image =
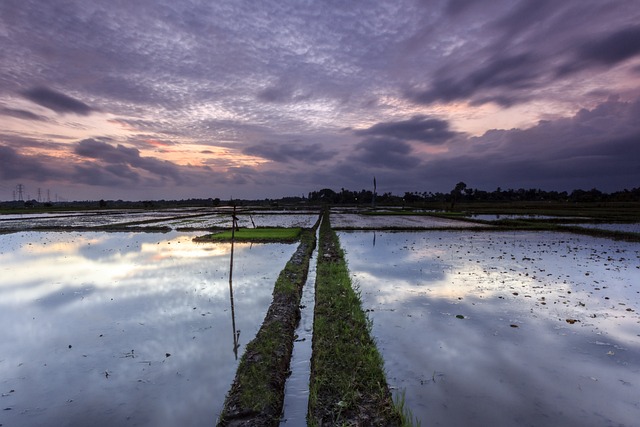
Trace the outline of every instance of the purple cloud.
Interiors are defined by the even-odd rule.
[[[442,120],[418,115],[406,120],[378,123],[366,129],[356,131],[355,134],[365,136],[377,136],[391,138],[406,141],[418,141],[434,145],[442,144],[450,140],[458,134],[449,129],[449,122]]]
[[[72,113],[80,115],[88,115],[94,110],[86,104],[76,99],[62,93],[43,87],[37,87],[32,89],[22,92],[23,96],[27,99],[37,104],[61,114],[68,113]]]
[[[4,108],[0,108],[0,114],[17,118],[25,120],[40,121],[44,121],[47,119],[42,116],[29,111],[24,110],[20,109]]]
[[[418,165],[420,161],[413,153],[410,144],[401,140],[386,138],[368,138],[357,145],[353,157],[348,161],[354,161],[368,167],[375,168],[379,167],[384,169],[403,170],[408,170]]]
[[[18,180],[23,179],[44,180],[44,181],[61,176],[63,171],[56,170],[55,166],[51,166],[52,162],[47,159],[30,156],[21,154],[13,148],[4,145],[0,145],[0,177],[4,180]]]
[[[299,161],[311,164],[332,158],[335,154],[323,149],[321,145],[317,143],[309,144],[305,144],[299,141],[288,143],[275,143],[266,141],[259,144],[252,145],[247,147],[242,150],[243,154],[259,157],[281,163],[287,163],[293,161]]]
[[[177,184],[183,184],[184,178],[180,172],[179,167],[171,162],[159,160],[154,158],[140,156],[139,150],[134,148],[129,148],[119,144],[115,147],[105,142],[92,139],[86,139],[78,143],[74,151],[77,155],[97,160],[109,165],[106,169],[110,172],[114,172],[129,179],[136,180],[138,175],[128,169],[131,167],[144,170],[158,177],[163,180],[170,178]],[[110,165],[118,165],[121,167],[116,170]]]

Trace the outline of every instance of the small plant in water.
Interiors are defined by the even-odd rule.
[[[421,427],[421,422],[417,418],[413,416],[412,412],[409,407],[405,403],[405,391],[404,389],[394,397],[394,405],[399,413],[401,414],[402,424],[403,427]]]

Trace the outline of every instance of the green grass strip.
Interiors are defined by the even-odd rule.
[[[386,381],[382,359],[370,334],[370,324],[362,309],[359,296],[353,289],[343,252],[335,233],[332,229],[326,212],[320,230],[319,253],[316,274],[316,292],[308,422],[311,426],[348,425],[402,425],[402,415],[394,405]]]
[[[284,389],[289,370],[295,332],[300,316],[300,301],[307,276],[310,259],[316,244],[316,226],[312,229],[305,229],[300,236],[301,241],[296,251],[281,272],[274,286],[273,299],[262,325],[255,338],[248,343],[239,364],[234,381],[228,394],[217,426],[249,425],[254,426],[275,426],[279,425],[284,399]]]
[[[271,243],[278,242],[294,242],[299,239],[302,229],[300,228],[241,228],[233,233],[235,242],[267,242]],[[222,232],[199,237],[193,240],[199,242],[226,242],[231,241],[232,233],[231,229]]]

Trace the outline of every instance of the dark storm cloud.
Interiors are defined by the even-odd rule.
[[[378,167],[386,169],[403,170],[410,169],[418,165],[420,161],[412,152],[411,146],[406,142],[394,139],[375,137],[377,138],[369,138],[356,145],[354,155],[348,161],[358,162],[369,167]]]
[[[457,135],[457,133],[449,129],[449,122],[442,120],[428,117],[420,115],[416,115],[409,119],[400,121],[378,123],[367,129],[355,131],[355,135],[388,137],[406,141],[418,141],[434,145],[442,144],[448,141]]]
[[[611,32],[604,36],[592,40],[584,44],[578,48],[574,59],[558,69],[558,74],[563,75],[584,70],[591,67],[611,66],[629,59],[640,54],[640,26],[631,26],[618,31]]]
[[[88,115],[94,110],[86,104],[76,99],[64,94],[45,87],[36,87],[22,92],[22,95],[27,99],[37,104],[61,114],[68,113],[72,113],[80,115]]]
[[[323,161],[332,158],[335,154],[323,149],[321,145],[317,143],[309,144],[305,144],[300,141],[288,143],[276,143],[264,141],[259,144],[248,146],[242,150],[243,154],[259,157],[281,163],[287,163],[293,161],[300,161],[311,164]]]
[[[462,180],[479,188],[490,189],[500,186],[504,188],[533,187],[570,190],[577,188],[589,189],[595,187],[608,191],[637,187],[637,176],[640,165],[640,100],[632,102],[623,102],[614,98],[591,109],[583,109],[573,117],[541,122],[537,125],[527,129],[499,130],[490,131],[481,136],[468,139],[468,150],[454,153],[448,157],[426,162],[425,167],[421,168],[423,180],[436,183],[446,177],[450,180]]]
[[[640,54],[640,27],[636,24],[612,31],[601,23],[609,16],[613,16],[617,13],[631,16],[640,14],[627,2],[610,3],[569,1],[560,3],[548,0],[527,0],[518,2],[507,2],[502,10],[495,4],[485,2],[486,12],[495,11],[495,18],[474,33],[479,39],[463,44],[455,55],[446,55],[435,69],[421,78],[417,78],[403,91],[406,98],[419,104],[447,103],[466,100],[470,105],[479,105],[491,102],[506,107],[531,100],[535,93],[577,72],[597,72],[606,67],[610,68]],[[452,20],[472,6],[463,1],[449,3],[447,10],[453,12]],[[474,13],[481,15],[480,8],[474,8]],[[470,50],[464,46],[474,46]]]
[[[623,61],[640,54],[640,25],[636,25],[610,34],[603,38],[592,41],[580,49],[580,56],[582,60],[597,62],[604,64],[611,65]]]
[[[447,154],[420,157],[407,142],[399,144],[397,139],[372,138],[361,142],[349,157],[313,175],[318,183],[323,182],[334,188],[369,188],[372,174],[377,177],[379,190],[402,194],[406,191],[450,191],[457,182],[464,181],[471,187],[487,190],[514,188],[541,188],[547,190],[599,189],[603,191],[615,191],[639,186],[640,157],[640,98],[630,103],[612,98],[593,108],[580,110],[574,116],[541,122],[527,129],[491,130],[478,137],[457,136],[455,145],[450,145]]]
[[[535,87],[542,73],[540,69],[540,60],[530,53],[510,56],[499,55],[486,59],[480,67],[461,77],[452,77],[450,70],[444,69],[437,73],[434,81],[429,89],[423,90],[409,89],[405,94],[410,100],[422,104],[429,104],[437,102],[450,102],[469,99],[473,105],[477,105],[493,101],[503,106],[510,106],[525,99],[521,91]],[[499,91],[496,96],[492,91]],[[481,97],[476,96],[481,93]]]
[[[16,150],[8,146],[0,145],[0,177],[4,180],[29,179],[38,180],[46,180],[57,177],[61,175],[61,171],[56,170],[55,166],[51,166],[56,162],[50,159],[31,156],[21,154]]]
[[[44,121],[47,119],[43,116],[39,115],[32,112],[20,109],[4,108],[0,108],[0,114],[17,118],[25,120],[40,121]]]
[[[132,171],[129,167],[141,169],[156,175],[161,179],[171,178],[176,184],[181,184],[184,180],[177,165],[167,161],[164,161],[149,157],[141,157],[138,149],[133,148],[129,148],[119,144],[115,147],[105,142],[92,139],[88,139],[79,142],[75,148],[75,154],[85,157],[95,159],[107,164],[106,168],[107,170],[119,173],[126,177],[135,178],[138,174]]]
[[[74,166],[73,178],[76,182],[93,186],[100,186],[121,188],[142,182],[139,174],[134,171],[126,165],[96,165],[95,163],[85,162]]]

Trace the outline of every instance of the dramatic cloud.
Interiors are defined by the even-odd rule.
[[[481,188],[492,189],[499,186],[506,188],[535,187],[566,190],[597,187],[607,191],[612,191],[620,188],[619,182],[627,182],[628,189],[636,186],[640,153],[640,99],[629,103],[612,99],[590,110],[582,109],[574,117],[542,122],[528,129],[497,130],[489,131],[482,136],[468,139],[466,148],[426,163],[422,177],[429,182],[437,182],[444,177],[459,176],[459,180],[470,182]]]
[[[271,197],[300,194],[330,186],[367,187],[375,174],[382,191],[449,191],[460,179],[473,186],[595,187],[612,190],[639,185],[637,102],[640,94],[640,9],[637,0],[401,0],[394,2],[310,2],[303,7],[291,0],[244,1],[146,0],[127,2],[4,0],[0,2],[1,66],[0,70],[1,176],[5,176],[0,199],[11,197],[6,189],[53,179],[58,192],[84,198],[100,198]]]
[[[54,111],[58,113],[72,113],[80,115],[87,115],[92,112],[92,108],[82,102],[71,97],[44,87],[38,87],[23,92],[24,97],[35,103]]]
[[[418,115],[406,120],[391,122],[378,123],[367,129],[356,131],[356,135],[389,137],[407,141],[418,141],[430,144],[436,145],[444,143],[456,136],[456,132],[450,131],[448,122],[441,120]]]
[[[640,26],[632,26],[621,30],[609,33],[603,37],[595,38],[585,43],[579,47],[573,60],[558,69],[558,74],[562,76],[566,74],[582,71],[589,67],[594,67],[612,66],[636,56],[640,56]]]
[[[312,144],[305,144],[300,141],[289,143],[280,143],[264,142],[260,144],[247,147],[242,152],[247,155],[259,157],[281,163],[287,163],[291,161],[300,161],[311,164],[330,159],[336,154],[331,153],[323,149],[321,145],[316,143]]]
[[[46,120],[46,118],[40,115],[24,110],[20,109],[4,108],[0,108],[0,114],[14,117],[25,120],[42,121]]]
[[[640,54],[640,25],[637,25],[614,32],[604,37],[589,42],[579,49],[581,59],[585,61],[595,62],[607,65],[612,65]]]
[[[92,139],[88,139],[79,142],[74,150],[77,155],[97,160],[107,164],[104,169],[113,175],[123,177],[135,181],[138,179],[138,173],[130,168],[142,169],[157,176],[163,180],[170,178],[177,184],[181,184],[183,179],[177,166],[170,162],[147,157],[141,157],[138,149],[132,148],[128,148],[119,144],[115,147],[105,142],[99,141]],[[80,168],[84,175],[90,175],[87,171],[88,168],[84,166]]]
[[[517,94],[522,90],[533,87],[540,76],[540,71],[538,67],[539,59],[529,53],[512,56],[506,56],[500,55],[490,58],[481,67],[458,79],[448,77],[448,72],[442,72],[430,89],[413,93],[408,92],[409,98],[418,103],[429,104],[439,101],[448,102],[471,98],[473,104],[481,104],[492,101],[504,106],[509,106],[518,100]],[[492,95],[490,91],[496,89],[500,89],[501,95]],[[474,97],[477,93],[488,93],[479,99]]]
[[[44,159],[21,154],[12,148],[0,144],[0,177],[4,180],[21,180],[28,179],[45,181],[57,177],[62,174],[52,166]]]
[[[381,138],[370,138],[362,142],[356,146],[356,155],[350,160],[361,163],[366,166],[371,167],[380,167],[385,169],[406,170],[414,167],[419,164],[419,160],[412,152],[411,146],[405,142],[393,139]]]

